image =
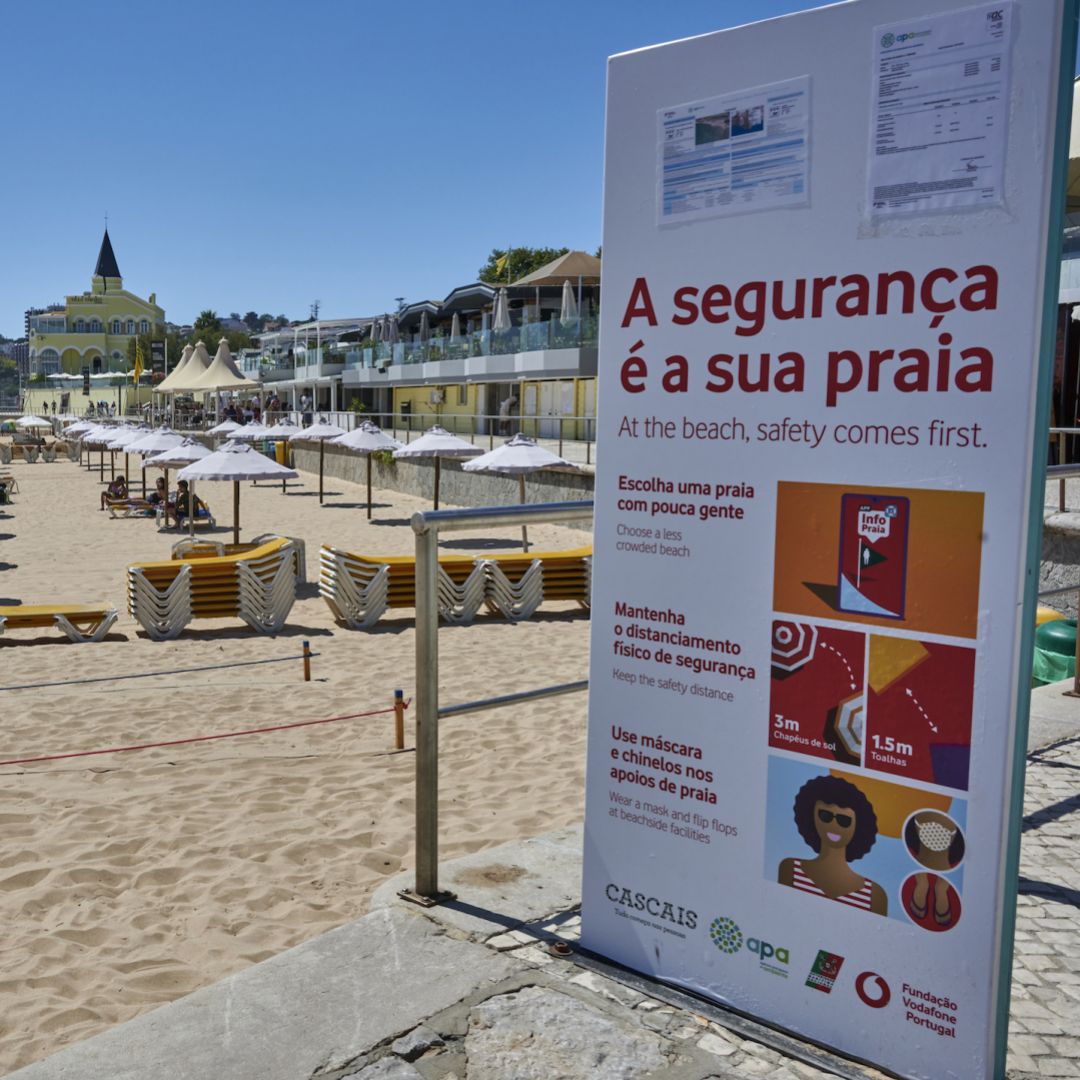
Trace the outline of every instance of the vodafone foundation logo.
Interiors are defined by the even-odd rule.
[[[864,1004],[875,1009],[883,1008],[888,1005],[891,999],[891,990],[885,979],[875,972],[865,971],[858,975],[855,982],[856,993]]]

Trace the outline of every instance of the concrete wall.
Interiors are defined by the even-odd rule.
[[[515,477],[462,472],[460,463],[450,460],[442,460],[440,505],[473,507],[516,504],[520,501],[519,480]],[[402,492],[430,500],[434,492],[434,461],[425,459],[414,461],[400,460],[385,462],[377,459],[373,462],[372,479],[373,487]],[[593,497],[593,475],[591,471],[580,473],[544,472],[526,476],[526,502],[584,501]],[[342,447],[327,445],[325,449],[324,476],[344,479],[360,485],[366,484],[366,460],[364,455],[353,453]],[[319,450],[314,446],[294,447],[294,467],[310,473],[318,473]]]
[[[1080,584],[1080,513],[1057,513],[1049,516],[1044,523],[1039,590]],[[1047,598],[1040,602],[1066,614],[1070,618],[1077,618],[1077,594],[1074,592]]]

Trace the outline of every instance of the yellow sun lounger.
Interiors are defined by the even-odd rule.
[[[135,564],[128,568],[128,610],[154,640],[174,639],[194,618],[238,617],[259,632],[274,633],[282,628],[295,599],[299,559],[294,542],[285,537],[277,537],[253,549],[222,556],[183,558]]]
[[[572,600],[588,608],[591,585],[591,546],[563,552],[514,553],[481,557],[463,555],[441,556],[438,561],[438,604],[440,616],[449,623],[470,622],[482,604],[514,621],[529,617],[544,600]],[[415,561],[412,556],[372,557],[348,552],[325,545],[320,550],[320,593],[337,619],[356,629],[369,629],[389,607],[415,608]]]
[[[26,605],[22,606],[0,606],[0,635],[7,630],[22,629],[55,628],[63,631],[74,643],[100,642],[117,619],[117,610],[101,605]]]

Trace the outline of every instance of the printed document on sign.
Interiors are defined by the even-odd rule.
[[[871,217],[999,205],[1003,198],[1004,161],[1010,81],[1009,60],[1014,13],[1011,0],[877,27],[874,32],[874,78],[868,197]]]
[[[809,77],[798,78],[660,110],[658,116],[658,223],[664,225],[735,213],[808,204],[809,104]]]

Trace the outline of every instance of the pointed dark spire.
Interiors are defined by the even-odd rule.
[[[94,277],[113,278],[119,279],[121,276],[106,227],[94,272]]]

